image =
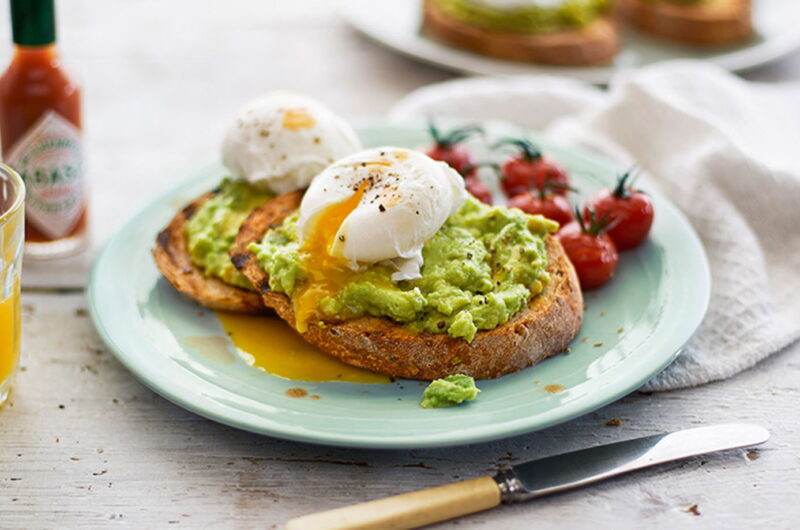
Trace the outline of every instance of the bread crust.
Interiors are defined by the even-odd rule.
[[[488,331],[479,331],[471,342],[444,334],[416,333],[387,319],[367,317],[341,322],[311,323],[303,338],[327,353],[348,364],[396,377],[429,380],[456,373],[467,374],[479,379],[495,378],[524,368],[564,351],[579,331],[583,316],[583,298],[574,269],[555,237],[548,236],[547,243],[551,281],[541,294],[533,298],[529,305],[504,324]],[[279,223],[288,214],[287,209],[294,201],[293,197],[280,196],[252,213],[243,225],[232,251],[232,259],[253,284],[264,287],[261,291],[264,304],[272,309],[291,326],[296,326],[291,300],[285,295],[268,290],[268,275],[258,266],[256,258],[247,248],[251,242],[261,240],[267,229]]]
[[[185,228],[187,222],[206,200],[214,196],[214,192],[209,192],[196,199],[178,213],[165,228],[156,236],[156,244],[152,251],[157,267],[174,288],[203,306],[215,310],[255,314],[270,312],[263,304],[259,294],[237,287],[229,285],[218,279],[207,275],[199,268],[192,263],[187,247]]]
[[[231,261],[238,270],[243,273],[263,296],[271,292],[269,285],[269,277],[258,264],[256,256],[247,247],[253,242],[260,242],[268,229],[279,226],[283,219],[298,209],[303,195],[301,191],[296,191],[274,197],[252,211],[240,228],[236,239],[230,250]]]
[[[619,38],[615,23],[612,17],[604,15],[583,29],[536,33],[518,33],[494,31],[461,22],[448,16],[431,0],[425,0],[423,6],[423,18],[422,31],[429,36],[444,43],[467,49],[482,54],[517,61],[566,66],[601,66],[610,64],[618,52],[619,46]]]
[[[712,0],[704,4],[692,5],[682,5],[665,2],[648,2],[641,0],[618,0],[617,5],[620,12],[632,25],[646,32],[666,39],[698,45],[712,46],[736,44],[745,40],[753,35],[751,0]]]

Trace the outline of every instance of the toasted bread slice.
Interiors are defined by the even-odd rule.
[[[618,0],[618,8],[631,24],[646,32],[663,38],[686,43],[711,46],[718,45],[728,45],[742,42],[753,35],[751,0],[711,0],[698,4],[680,4],[668,2],[650,2],[643,0]]]
[[[548,235],[547,244],[551,281],[541,294],[533,298],[529,305],[506,323],[492,330],[478,332],[471,342],[444,334],[415,333],[388,319],[368,317],[342,322],[311,323],[303,338],[327,353],[349,364],[392,376],[428,380],[460,373],[483,379],[499,377],[537,363],[564,350],[580,329],[583,313],[583,299],[575,272],[558,241]],[[268,228],[276,225],[294,209],[289,206],[299,203],[299,198],[283,195],[255,210],[245,222],[231,251],[232,260],[254,285],[260,286],[264,304],[274,309],[279,316],[294,328],[295,324],[292,302],[286,295],[271,291],[268,286],[268,276],[258,265],[255,255],[246,249],[252,241],[260,241]]]
[[[520,33],[495,31],[468,24],[448,16],[431,0],[424,0],[422,32],[439,41],[486,55],[518,61],[567,66],[597,66],[606,65],[612,62],[619,48],[619,37],[613,18],[609,16],[602,16],[586,27],[581,29],[535,33]]]
[[[262,270],[257,261],[255,254],[248,249],[249,243],[262,241],[264,235],[270,228],[278,226],[284,218],[288,216],[299,208],[303,193],[298,191],[280,195],[269,200],[251,213],[240,228],[235,242],[230,250],[231,261],[238,270],[244,274],[262,295],[271,294],[268,275]]]
[[[254,314],[268,312],[258,293],[229,285],[218,279],[207,275],[192,263],[187,247],[185,228],[187,222],[206,200],[212,197],[214,193],[207,193],[193,201],[176,215],[165,229],[160,232],[156,239],[156,245],[152,251],[157,267],[166,278],[177,290],[191,298],[201,305],[210,309]]]

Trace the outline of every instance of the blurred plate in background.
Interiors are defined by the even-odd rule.
[[[529,75],[538,74],[566,76],[598,84],[608,83],[612,76],[620,70],[639,67],[670,59],[702,59],[734,72],[748,70],[780,59],[800,47],[800,0],[754,0],[754,20],[757,36],[749,42],[733,47],[705,49],[662,41],[631,30],[623,30],[623,47],[614,64],[609,67],[554,67],[495,59],[438,43],[421,35],[419,31],[421,23],[421,0],[383,0],[377,3],[372,0],[345,0],[342,4],[340,11],[344,19],[359,31],[374,40],[404,55],[457,72],[480,75]]]

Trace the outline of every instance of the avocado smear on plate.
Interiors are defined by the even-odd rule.
[[[343,321],[364,316],[386,317],[416,332],[445,333],[471,342],[478,330],[492,329],[506,322],[526,306],[531,299],[542,291],[549,281],[545,236],[557,230],[558,224],[541,216],[530,216],[517,209],[489,206],[470,198],[424,246],[422,252],[424,261],[419,279],[392,282],[391,275],[396,269],[385,263],[359,267],[335,295],[323,298],[320,303],[321,316]],[[308,278],[302,263],[296,229],[298,217],[296,213],[285,219],[281,225],[268,231],[260,243],[252,243],[249,249],[256,254],[260,264],[268,274],[271,290],[291,295]]]
[[[242,224],[252,210],[264,203],[271,195],[255,187],[246,181],[226,178],[221,183],[216,193],[202,204],[194,213],[186,224],[187,247],[192,263],[203,270],[206,274],[220,279],[230,285],[246,289],[254,290],[250,283],[233,265],[228,254]]]
[[[456,374],[432,381],[423,392],[423,398],[419,406],[426,408],[432,408],[449,407],[457,405],[465,401],[471,401],[475,399],[480,391],[476,386],[474,379],[470,376],[460,374]]]

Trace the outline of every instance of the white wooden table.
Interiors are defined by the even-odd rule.
[[[277,527],[293,516],[489,473],[506,464],[576,448],[685,427],[729,421],[759,422],[773,431],[773,439],[763,448],[691,459],[525,505],[506,507],[445,524],[441,527],[531,528],[752,527],[787,528],[800,526],[800,344],[727,381],[689,390],[655,394],[635,393],[599,411],[554,428],[499,442],[446,450],[380,451],[337,449],[278,440],[242,432],[204,420],[169,403],[142,386],[104,348],[87,317],[83,292],[91,254],[56,264],[27,263],[25,271],[23,365],[15,395],[0,415],[0,528],[59,527]],[[136,210],[190,170],[216,157],[221,134],[237,107],[252,96],[271,89],[288,88],[312,94],[349,117],[381,115],[398,98],[418,86],[446,79],[452,75],[391,54],[350,31],[334,14],[331,3],[323,0],[267,1],[73,1],[60,3],[61,50],[84,80],[96,247]],[[800,79],[800,54],[747,76],[764,80]],[[8,14],[1,13],[2,42],[8,40]],[[606,426],[614,418],[622,419],[619,427]]]

